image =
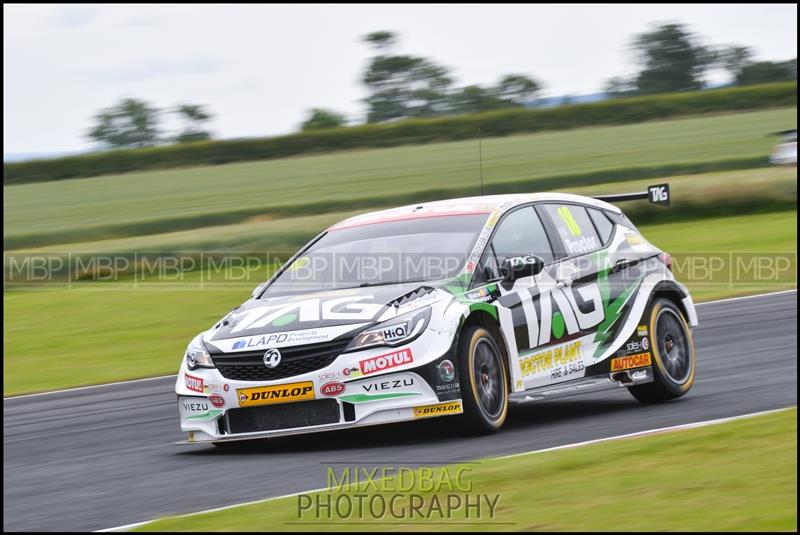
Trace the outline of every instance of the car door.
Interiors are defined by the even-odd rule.
[[[543,203],[536,206],[554,245],[557,261],[545,268],[538,278],[537,303],[540,327],[539,345],[520,355],[520,366],[527,388],[583,378],[586,368],[594,363],[594,359],[605,338],[598,334],[598,328],[605,328],[606,311],[608,300],[608,285],[603,286],[598,281],[598,273],[608,274],[606,249],[613,235],[614,224],[600,210],[573,203]]]
[[[535,255],[542,259],[546,267],[554,262],[555,257],[551,243],[541,218],[532,205],[526,205],[511,210],[502,217],[479,262],[474,285],[481,285],[491,281],[497,281],[499,295],[495,301],[501,328],[509,354],[509,365],[512,381],[512,389],[516,392],[525,388],[525,380],[519,367],[519,355],[540,345],[539,316],[537,299],[539,294],[537,279],[539,275],[519,278],[512,283],[502,280],[501,266],[506,259]]]

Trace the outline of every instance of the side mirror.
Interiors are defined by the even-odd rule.
[[[251,293],[251,298],[255,299],[256,298],[261,294],[266,286],[266,282],[258,285]]]
[[[524,255],[526,256],[509,257],[504,260],[501,267],[504,282],[513,282],[518,279],[530,276],[534,276],[541,272],[544,266],[544,262],[540,257],[533,255]]]

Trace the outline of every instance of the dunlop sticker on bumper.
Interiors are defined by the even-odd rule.
[[[414,418],[420,418],[452,414],[458,414],[462,412],[461,401],[455,401],[453,402],[447,402],[438,404],[419,407],[414,407]]]
[[[311,380],[306,382],[292,383],[279,385],[249,388],[243,389],[237,389],[237,395],[240,407],[249,407],[261,405],[292,402],[310,400],[315,398],[313,383]]]
[[[616,358],[611,361],[611,370],[612,372],[647,366],[651,366],[651,358],[650,353],[641,353],[639,354],[631,355],[624,357]]]

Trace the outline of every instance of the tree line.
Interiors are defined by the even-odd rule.
[[[619,97],[696,90],[704,88],[704,77],[711,69],[724,69],[732,76],[732,85],[740,86],[782,81],[797,80],[796,58],[784,62],[754,61],[752,48],[737,45],[719,46],[707,46],[683,24],[670,23],[661,25],[650,31],[637,35],[631,45],[635,60],[639,68],[639,72],[630,78],[614,77],[607,81],[605,89],[610,97]]]
[[[183,104],[167,108],[158,108],[145,101],[133,98],[125,98],[113,106],[100,110],[93,118],[94,123],[87,134],[90,139],[112,148],[135,147],[145,147],[168,143],[184,143],[211,139],[211,134],[204,125],[213,117],[203,106],[194,104]],[[162,124],[162,119],[167,116],[176,117],[182,124],[182,128],[175,132],[166,132]]]
[[[429,58],[399,53],[397,49],[399,38],[395,32],[379,31],[364,36],[363,41],[375,52],[360,80],[370,92],[365,100],[367,123],[382,123],[414,117],[426,118],[523,107],[531,104],[544,87],[541,82],[528,74],[515,73],[502,76],[495,85],[487,87],[477,85],[455,86],[450,70]],[[711,69],[725,69],[730,73],[733,85],[745,85],[797,79],[796,59],[782,62],[754,61],[752,49],[741,46],[707,46],[683,24],[667,23],[636,35],[630,45],[638,71],[631,77],[613,77],[606,82],[605,89],[610,98],[696,90],[704,88],[704,77]],[[202,105],[186,104],[160,109],[140,99],[128,98],[97,113],[88,135],[93,140],[110,148],[151,146],[167,143],[181,143],[211,139],[212,135],[206,126],[213,116]],[[331,109],[313,108],[300,126],[302,131],[336,128],[349,124],[345,115]],[[166,117],[178,117],[183,127],[176,132],[165,132],[161,121]]]

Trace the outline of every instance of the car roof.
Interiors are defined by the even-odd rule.
[[[424,202],[378,211],[361,214],[344,220],[332,226],[327,230],[336,230],[375,223],[443,216],[466,215],[490,214],[497,211],[499,215],[512,208],[521,204],[540,201],[549,201],[578,203],[619,213],[620,209],[606,202],[585,196],[562,193],[547,192],[543,193],[513,194],[479,196]]]

